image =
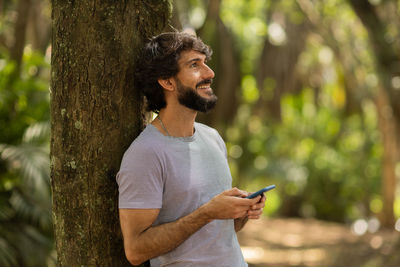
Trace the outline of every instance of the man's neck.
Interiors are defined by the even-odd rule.
[[[172,106],[168,107],[161,110],[158,116],[161,119],[162,123],[158,120],[154,120],[152,123],[159,131],[165,135],[169,135],[175,137],[188,137],[194,135],[194,124],[197,113],[196,111],[190,109],[183,106]]]

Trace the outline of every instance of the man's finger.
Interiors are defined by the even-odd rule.
[[[229,196],[240,196],[244,194],[243,191],[235,187],[231,189],[229,189],[224,191],[223,194]]]
[[[251,207],[252,210],[261,209],[263,209],[265,207],[265,203],[261,202],[260,202],[256,204]]]
[[[229,196],[241,197],[242,198],[246,197],[248,194],[247,192],[239,189],[235,187],[234,188],[227,190],[224,191],[223,194]]]

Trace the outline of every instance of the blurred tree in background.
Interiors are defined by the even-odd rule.
[[[400,158],[400,139],[399,137],[400,127],[400,31],[399,13],[400,3],[395,1],[386,1],[380,5],[380,1],[370,1],[350,0],[349,2],[368,32],[375,60],[375,64],[379,81],[379,87],[376,99],[376,105],[378,110],[379,124],[383,141],[384,154],[382,164],[383,171],[382,178],[383,212],[382,221],[385,226],[390,226],[394,223],[393,204],[395,200],[396,176],[395,168],[397,162]]]
[[[347,223],[360,219],[379,218],[382,225],[393,228],[396,221],[400,225],[399,163],[400,81],[400,0],[306,0],[284,1],[250,0],[171,0],[173,7],[172,24],[176,29],[191,29],[213,48],[214,54],[210,64],[216,74],[213,87],[220,100],[215,110],[199,119],[219,129],[227,143],[229,161],[236,186],[251,191],[272,183],[277,184],[277,190],[269,192],[266,213],[276,216],[289,216],[310,217]],[[0,7],[0,266],[42,266],[54,263],[50,208],[50,197],[48,165],[49,109],[49,55],[50,11],[49,2],[44,0],[2,0]]]
[[[53,235],[49,180],[49,138],[50,134],[49,119],[49,65],[50,55],[45,56],[45,52],[50,40],[45,31],[51,27],[46,14],[49,10],[46,1],[2,1],[0,5],[0,152],[0,266],[50,266],[55,264],[55,257],[53,253]]]

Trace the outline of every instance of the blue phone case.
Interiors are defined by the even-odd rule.
[[[268,186],[246,197],[246,198],[251,199],[257,197],[259,195],[263,194],[263,193],[273,189],[277,186],[274,185],[269,185],[271,186]]]

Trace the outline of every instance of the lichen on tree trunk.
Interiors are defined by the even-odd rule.
[[[52,0],[51,124],[51,182],[53,194],[53,212],[57,253],[59,266],[128,266],[124,253],[118,218],[117,198],[118,194],[115,179],[123,153],[143,127],[143,100],[137,89],[133,87],[133,64],[138,51],[146,39],[160,32],[166,27],[170,14],[170,5],[168,1],[70,1]]]

